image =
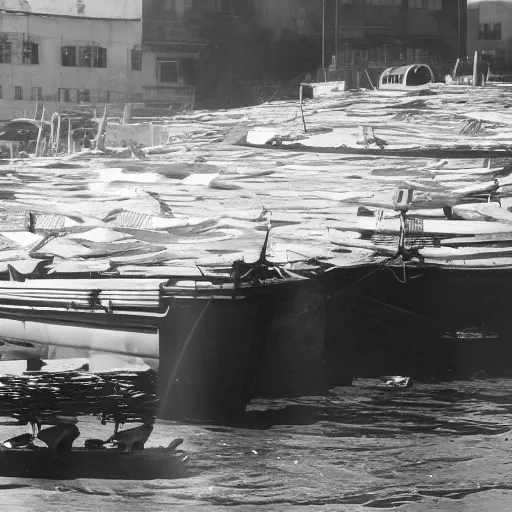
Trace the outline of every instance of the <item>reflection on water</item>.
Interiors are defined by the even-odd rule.
[[[367,510],[375,509],[422,510],[474,510],[502,510],[503,500],[512,497],[509,474],[512,461],[511,409],[512,380],[483,380],[468,382],[417,384],[407,389],[382,388],[377,380],[358,380],[353,387],[335,389],[330,396],[273,401],[257,401],[251,404],[244,424],[236,427],[158,423],[150,442],[151,446],[165,446],[177,436],[185,439],[182,457],[189,456],[183,464],[192,470],[188,478],[128,482],[108,480],[45,481],[0,478],[3,502],[11,510],[135,510],[139,511],[170,510],[227,510]],[[82,439],[110,435],[109,426],[103,427],[98,420],[90,418],[81,423]],[[0,426],[3,439],[12,435],[17,428]]]

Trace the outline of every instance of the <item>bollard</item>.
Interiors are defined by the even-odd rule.
[[[150,122],[150,127],[149,125],[150,131],[150,143],[151,147],[154,147],[155,145],[154,128],[153,122]]]
[[[68,121],[68,153],[69,155],[72,154],[72,129],[71,118],[69,118]]]
[[[123,116],[123,124],[127,124],[131,121],[132,111],[132,103],[129,103],[125,104]]]

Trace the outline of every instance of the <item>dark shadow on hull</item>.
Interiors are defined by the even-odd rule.
[[[318,392],[326,387],[322,379],[322,362],[324,347],[325,301],[321,285],[312,281],[299,280],[251,289],[243,299],[189,299],[174,302],[160,329],[159,397],[161,405],[159,417],[163,419],[182,420],[206,420],[229,424],[241,420],[251,396],[282,396],[286,394],[296,395],[306,391]]]
[[[418,380],[425,380],[433,377],[445,380],[465,379],[480,371],[491,377],[506,377],[512,375],[512,316],[509,309],[509,300],[512,290],[512,275],[509,269],[469,270],[429,268],[407,270],[405,283],[400,282],[402,268],[382,269],[370,275],[374,267],[353,269],[331,272],[325,282],[328,292],[327,311],[328,315],[326,345],[329,380],[332,385],[343,385],[343,375],[348,372],[357,377],[375,377],[392,374],[410,376]]]

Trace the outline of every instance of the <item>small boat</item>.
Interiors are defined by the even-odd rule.
[[[81,478],[113,479],[130,480],[168,479],[181,478],[190,475],[191,471],[187,466],[187,457],[183,452],[177,451],[174,442],[167,447],[146,448],[142,451],[127,452],[114,448],[74,448],[68,452],[53,452],[47,449],[17,448],[11,449],[4,447],[0,447],[0,477],[15,477],[70,480]]]
[[[62,423],[40,430],[35,436],[35,428],[40,426],[37,420],[33,425],[33,433],[19,435],[5,441],[0,447],[0,476],[55,479],[96,478],[121,479],[167,479],[183,477],[187,474],[184,463],[189,457],[175,451],[182,443],[183,439],[175,439],[167,447],[145,448],[146,443],[153,429],[152,423],[146,422],[143,426],[117,431],[117,423],[114,435],[105,441],[98,439],[87,439],[83,448],[72,446],[81,433],[74,423]]]

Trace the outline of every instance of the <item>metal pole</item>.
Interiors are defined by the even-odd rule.
[[[322,69],[324,73],[325,80],[326,80],[325,67],[325,0],[322,0]]]
[[[335,19],[335,49],[336,67],[337,67],[338,47],[338,24],[339,4],[339,0],[336,0]]]
[[[461,56],[461,11],[460,0],[458,0],[458,37],[457,44],[458,52],[457,57],[460,58]]]
[[[477,86],[478,84],[478,66],[479,52],[477,51],[476,50],[474,54],[473,69],[473,86]]]

